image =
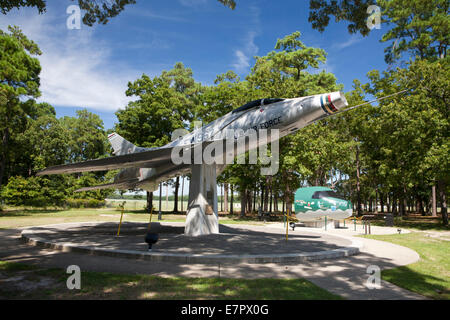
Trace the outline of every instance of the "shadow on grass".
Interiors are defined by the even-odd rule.
[[[241,299],[247,300],[252,299],[265,299],[342,299],[338,296],[330,293],[303,279],[255,279],[251,280],[243,279],[201,278],[163,278],[154,276],[142,275],[131,276],[106,273],[89,273],[84,276],[84,289],[80,292],[81,296],[86,295],[95,297],[112,298],[123,295],[127,299]]]
[[[253,279],[199,278],[188,278],[174,277],[170,278],[147,275],[134,275],[100,272],[82,272],[82,288],[78,291],[70,291],[64,286],[67,276],[64,270],[55,268],[47,269],[40,269],[20,263],[0,262],[0,271],[11,277],[24,275],[27,271],[27,280],[38,282],[44,277],[53,279],[52,285],[47,288],[32,289],[25,291],[12,287],[0,289],[0,293],[7,299],[19,299],[23,298],[40,299],[53,299],[58,298],[69,299],[234,299],[245,300],[254,299],[258,300],[265,299],[281,299],[286,300],[299,299],[312,300],[310,299],[331,300],[343,299],[340,296],[334,295],[304,279]],[[33,275],[28,273],[35,269]]]
[[[410,290],[435,299],[441,299],[450,300],[450,289],[441,284],[445,283],[445,279],[430,275],[418,273],[407,266],[400,267],[388,270],[382,271],[382,279],[404,288],[408,288]]]
[[[42,208],[44,209],[16,209],[0,211],[0,217],[22,217],[31,216],[34,214],[41,214],[56,213],[60,212],[67,211],[67,209],[46,209]]]

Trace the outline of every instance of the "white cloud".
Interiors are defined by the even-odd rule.
[[[178,14],[172,12],[169,14],[159,14],[147,9],[143,10],[142,8],[137,9],[133,7],[131,7],[127,9],[127,13],[138,17],[143,17],[147,19],[154,20],[165,20],[175,22],[189,22],[189,21]],[[183,4],[187,6],[189,5],[187,4]]]
[[[0,23],[0,29],[5,30],[9,24],[18,25],[27,37],[36,42],[43,53],[39,58],[42,69],[40,77],[42,95],[38,101],[47,102],[55,106],[78,107],[85,107],[105,111],[114,111],[125,106],[131,99],[125,96],[128,81],[135,79],[140,75],[137,71],[131,70],[126,66],[114,64],[111,57],[111,50],[107,43],[94,38],[95,28],[89,28],[83,25],[81,30],[68,30],[64,21],[59,21],[49,13],[38,15],[33,11],[21,10],[20,14],[8,14]]]
[[[245,44],[242,49],[235,50],[235,58],[237,59],[232,65],[235,70],[241,73],[247,70],[250,66],[250,59],[254,57],[257,53],[259,49],[256,45],[254,41],[257,34],[256,32],[251,31],[247,33],[247,34],[243,41]]]
[[[255,43],[255,39],[259,33],[260,23],[259,21],[260,9],[256,7],[250,7],[251,19],[250,18],[252,30],[246,32],[244,37],[241,42],[243,43],[242,47],[234,51],[235,60],[232,64],[232,66],[238,73],[242,73],[249,70],[248,69],[250,66],[250,61],[258,52],[259,48]]]
[[[207,0],[179,0],[180,3],[185,6],[192,7],[206,4]]]
[[[235,53],[237,60],[233,65],[234,68],[240,72],[244,70],[250,66],[249,61],[249,57],[244,54],[241,50],[236,50]]]
[[[341,50],[351,46],[363,40],[363,37],[359,35],[352,35],[347,41],[343,42],[335,43],[333,46],[333,48],[335,48],[339,50]]]

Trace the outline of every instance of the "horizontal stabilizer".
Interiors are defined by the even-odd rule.
[[[74,192],[81,192],[97,190],[106,189],[128,189],[128,188],[132,189],[138,181],[138,179],[134,179],[126,182],[117,183],[113,183],[88,187],[84,187],[77,190]]]
[[[61,165],[50,167],[37,173],[38,176],[54,174],[69,173],[92,171],[103,171],[122,168],[131,168],[136,167],[145,168],[156,167],[171,160],[171,154],[172,148],[159,148],[142,152],[123,155],[100,159],[93,160],[77,163]]]

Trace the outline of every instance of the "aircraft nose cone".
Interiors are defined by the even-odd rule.
[[[334,92],[328,95],[327,99],[330,102],[339,110],[340,110],[348,106],[348,103],[343,92],[337,91],[339,92]]]
[[[339,92],[334,92],[326,94],[319,95],[318,98],[318,102],[325,113],[329,115],[336,113],[340,110],[348,106],[348,102],[347,101],[344,94],[342,92],[338,91]]]

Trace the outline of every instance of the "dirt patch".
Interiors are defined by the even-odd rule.
[[[40,291],[50,289],[54,289],[59,285],[57,280],[53,278],[48,276],[38,275],[35,273],[30,273],[30,271],[23,271],[21,272],[14,272],[13,276],[8,274],[4,272],[0,272],[0,295],[4,299],[28,296],[31,295],[35,295],[36,291]]]

